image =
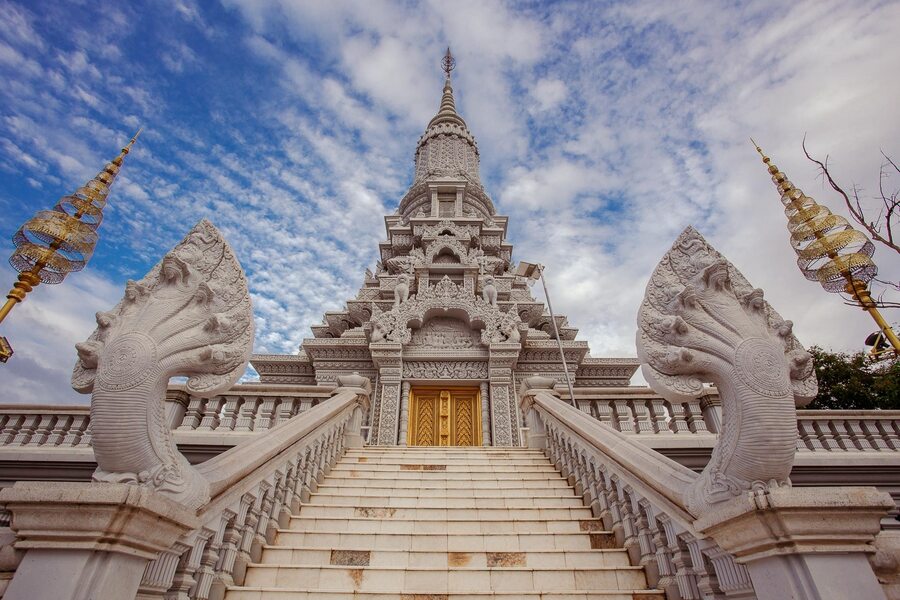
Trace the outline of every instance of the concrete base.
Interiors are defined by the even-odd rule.
[[[160,551],[168,549],[182,536],[199,525],[194,512],[157,493],[135,485],[119,484],[35,482],[21,482],[0,492],[0,500],[12,514],[11,528],[17,534],[16,549],[26,553],[4,595],[4,600],[84,600],[98,598],[133,598],[137,592],[146,566]]]
[[[747,567],[759,600],[884,600],[885,595],[868,561],[868,555],[876,551],[872,543],[880,528],[880,518],[895,505],[888,495],[871,488],[784,488],[771,489],[765,494],[749,494],[714,506],[712,511],[694,522],[698,532],[708,536]]]

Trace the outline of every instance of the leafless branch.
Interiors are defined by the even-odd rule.
[[[891,194],[885,192],[883,182],[887,175],[887,169],[888,163],[900,174],[900,167],[889,157],[882,153],[887,161],[882,167],[880,175],[879,186],[883,206],[874,220],[869,220],[866,216],[859,194],[858,188],[854,186],[852,198],[833,178],[827,164],[827,155],[824,162],[811,156],[805,145],[806,135],[801,146],[807,158],[818,166],[821,172],[833,190],[843,198],[845,204],[853,219],[876,241],[900,254],[900,246],[893,240],[892,221],[896,216],[900,216],[900,190]],[[886,230],[882,234],[882,227]]]

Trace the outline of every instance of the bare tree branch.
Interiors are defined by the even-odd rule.
[[[807,158],[818,166],[822,174],[827,180],[832,189],[843,198],[847,209],[856,223],[866,230],[873,240],[878,242],[900,254],[900,245],[894,242],[892,228],[891,219],[900,212],[897,193],[889,195],[884,192],[883,183],[885,169],[883,167],[879,183],[884,208],[875,220],[868,220],[860,199],[858,189],[854,185],[853,194],[853,200],[833,178],[827,164],[827,155],[824,162],[811,156],[805,145],[806,136],[804,136],[802,147]],[[900,173],[900,168],[891,158],[884,154],[887,161]],[[887,232],[885,236],[881,231],[883,223]]]

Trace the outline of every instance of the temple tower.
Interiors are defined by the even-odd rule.
[[[474,445],[519,446],[521,417],[517,413],[516,390],[520,379],[533,375],[552,377],[565,387],[565,377],[549,314],[531,293],[525,279],[514,276],[513,247],[507,240],[507,217],[496,214],[494,203],[480,182],[478,144],[456,107],[450,73],[456,63],[448,50],[443,60],[445,79],[439,108],[416,145],[414,180],[393,214],[385,216],[386,241],[379,243],[380,257],[374,272],[367,270],[361,289],[342,311],[326,312],[323,323],[312,327],[314,337],[304,340],[298,356],[257,355],[251,360],[263,383],[323,384],[335,381],[337,376],[357,372],[375,382],[374,405],[368,416],[370,445],[468,446]],[[587,342],[576,340],[577,330],[558,314],[556,323],[575,386],[626,386],[638,363],[634,359],[590,359]]]

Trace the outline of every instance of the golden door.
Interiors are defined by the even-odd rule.
[[[480,446],[482,442],[481,427],[480,393],[478,388],[452,388],[448,389],[426,388],[414,388],[410,391],[409,406],[408,439],[406,443],[410,446]]]

